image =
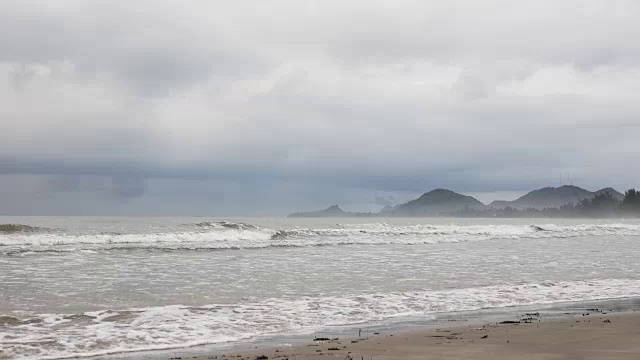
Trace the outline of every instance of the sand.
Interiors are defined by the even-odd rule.
[[[522,321],[515,324],[493,322],[441,328],[430,327],[406,332],[374,334],[362,339],[341,339],[326,341],[310,341],[306,344],[290,347],[249,349],[232,353],[193,357],[189,356],[181,359],[266,359],[293,360],[352,359],[356,360],[417,359],[591,359],[640,359],[640,313],[629,312],[625,313],[591,311],[584,315],[549,318],[535,314],[516,316],[505,321]]]

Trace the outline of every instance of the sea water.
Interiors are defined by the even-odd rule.
[[[240,342],[259,337],[311,334],[333,326],[392,322],[427,319],[440,313],[496,308],[635,297],[640,295],[640,220],[545,219],[418,219],[378,218],[340,219],[265,219],[54,217],[0,217],[0,250],[0,358],[58,358],[113,354]]]

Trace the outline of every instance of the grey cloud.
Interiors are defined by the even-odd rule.
[[[633,186],[640,172],[626,166],[640,149],[637,143],[639,106],[635,95],[640,84],[640,60],[636,40],[640,6],[634,2],[539,1],[526,3],[509,1],[393,2],[312,2],[278,1],[265,5],[242,1],[227,4],[137,1],[132,3],[69,1],[5,1],[0,6],[0,97],[5,101],[0,112],[0,173],[6,177],[23,176],[49,184],[45,193],[58,203],[62,193],[74,198],[65,209],[97,207],[106,197],[118,200],[110,207],[116,213],[144,212],[162,202],[173,203],[178,210],[208,211],[207,202],[215,202],[217,211],[262,213],[270,207],[281,212],[328,202],[359,204],[382,203],[374,191],[387,192],[398,199],[437,187],[480,193],[521,190],[553,184],[559,172],[570,172],[578,184],[593,188],[606,185]],[[88,178],[99,178],[102,185],[91,183]],[[269,205],[253,208],[252,201]],[[197,182],[201,197],[192,189]]]
[[[143,196],[146,188],[146,182],[143,176],[137,175],[124,175],[111,176],[81,175],[55,175],[46,177],[47,181],[43,191],[57,193],[62,192],[66,193],[75,192],[85,192],[99,194],[108,198],[127,200]]]
[[[35,74],[34,70],[22,64],[17,66],[13,70],[8,73],[8,81],[11,87],[16,91],[20,91],[32,78]]]
[[[268,63],[264,57],[257,56],[250,47],[244,48],[234,45],[234,41],[220,36],[221,29],[195,22],[194,15],[187,12],[180,6],[172,8],[170,3],[162,4],[143,2],[133,4],[87,3],[76,1],[64,1],[50,6],[37,1],[5,3],[1,5],[0,26],[0,45],[3,49],[0,53],[0,61],[27,64],[53,64],[68,61],[76,70],[91,78],[97,74],[118,79],[142,94],[156,94],[165,95],[175,88],[186,87],[205,82],[213,75],[224,77],[264,72]]]
[[[460,77],[457,82],[453,86],[453,90],[459,93],[464,99],[469,100],[479,99],[486,98],[489,94],[490,91],[485,81],[479,76],[465,72]]]

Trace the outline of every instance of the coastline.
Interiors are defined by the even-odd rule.
[[[303,346],[286,347],[195,357],[196,360],[233,358],[240,359],[293,359],[297,360],[326,359],[419,359],[429,358],[438,359],[562,359],[637,359],[640,353],[640,313],[632,312],[611,313],[598,311],[584,316],[573,315],[562,318],[553,318],[547,319],[529,313],[528,322],[508,323],[490,323],[427,329],[385,334],[379,333],[366,338],[323,341],[313,341]],[[172,359],[185,359],[180,356]]]
[[[354,326],[334,329],[325,329],[314,334],[265,338],[234,344],[222,344],[186,349],[115,356],[119,359],[193,359],[197,360],[214,359],[279,359],[283,360],[332,359],[387,359],[429,358],[458,359],[510,359],[515,357],[525,359],[555,358],[604,359],[637,359],[640,354],[640,300],[636,298],[552,304],[527,307],[492,309],[478,311],[440,314],[433,320],[406,321],[389,324],[380,324],[359,328]]]

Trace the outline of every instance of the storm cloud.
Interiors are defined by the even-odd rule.
[[[640,3],[633,1],[385,1],[276,1],[272,2],[140,1],[130,2],[61,0],[57,1],[9,0],[0,3],[0,100],[0,213],[192,214],[249,215],[280,214],[339,203],[352,210],[374,209],[391,196],[398,203],[437,186],[475,194],[507,194],[559,183],[560,173],[571,177],[572,183],[588,188],[637,186],[640,170],[632,166],[640,150],[640,104],[636,90],[640,87]]]

